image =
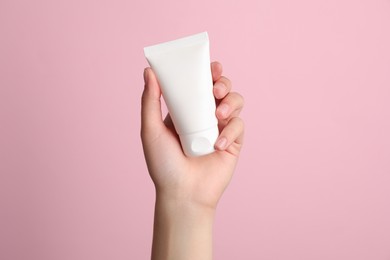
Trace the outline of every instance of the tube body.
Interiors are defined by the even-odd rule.
[[[214,151],[214,145],[219,133],[217,124],[218,122],[215,114],[216,106],[213,94],[213,86],[210,63],[209,42],[207,31],[198,34],[172,41],[144,48],[145,57],[156,75],[160,85],[164,99],[176,130],[179,135],[184,153],[188,156],[198,156],[207,154]]]

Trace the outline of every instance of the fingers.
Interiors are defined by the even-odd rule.
[[[223,76],[222,75],[223,67],[222,69],[222,64],[218,62],[212,62],[211,65],[212,76],[214,84],[213,92],[216,99],[221,99],[223,98],[230,92],[231,88],[231,84],[230,80]]]
[[[233,117],[224,128],[221,133],[215,145],[215,149],[222,151],[227,149],[234,143],[241,145],[243,140],[244,130],[244,124],[242,119],[238,117]]]
[[[222,74],[223,68],[221,63],[217,62],[212,62],[211,65],[211,69],[213,82],[217,81],[221,76]]]
[[[213,92],[216,99],[221,99],[225,97],[231,90],[232,86],[231,81],[227,78],[223,76],[221,76],[215,83],[214,85]]]
[[[230,80],[222,75],[222,66],[217,62],[212,63],[212,68],[214,85],[213,92],[217,102],[216,116],[217,116],[221,133],[215,145],[216,149],[221,151],[225,150],[230,153],[237,155],[241,148],[244,132],[244,127],[243,120],[238,117],[244,105],[244,98],[239,94],[234,92],[230,92],[232,88],[232,85]]]
[[[243,97],[239,94],[235,92],[232,92],[227,94],[225,98],[221,101],[216,110],[216,115],[219,121],[220,120],[228,120],[233,117],[238,116],[244,105],[244,101]]]
[[[146,68],[144,71],[144,77],[145,85],[144,90],[142,95],[141,110],[141,136],[148,135],[149,138],[153,138],[152,134],[158,134],[160,127],[163,125],[161,108],[161,104],[160,100],[161,96],[161,91],[159,86],[155,75],[151,68]]]

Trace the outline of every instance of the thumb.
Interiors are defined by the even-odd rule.
[[[161,100],[160,102],[161,95],[161,91],[155,75],[151,68],[146,68],[144,71],[144,78],[145,84],[141,102],[141,136],[148,136],[148,138],[153,138],[158,135],[161,130],[161,127],[165,124],[163,124],[161,108]]]

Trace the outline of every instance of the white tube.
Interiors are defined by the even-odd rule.
[[[214,152],[214,144],[219,134],[218,127],[218,121],[215,115],[216,106],[213,91],[213,86],[210,63],[209,42],[207,31],[198,34],[148,47],[144,48],[145,57],[156,75],[160,85],[164,99],[176,130],[179,135],[181,143],[184,153],[188,156],[200,156]]]

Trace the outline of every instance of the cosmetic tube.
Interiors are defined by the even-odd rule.
[[[207,32],[197,34],[144,48],[144,53],[147,60],[157,77],[163,96],[176,131],[179,136],[183,151],[188,156],[199,156],[208,154],[214,152],[214,145],[219,134],[218,127],[218,121],[215,114],[216,109],[216,105],[213,93],[213,84],[211,72],[209,46],[209,41]]]

